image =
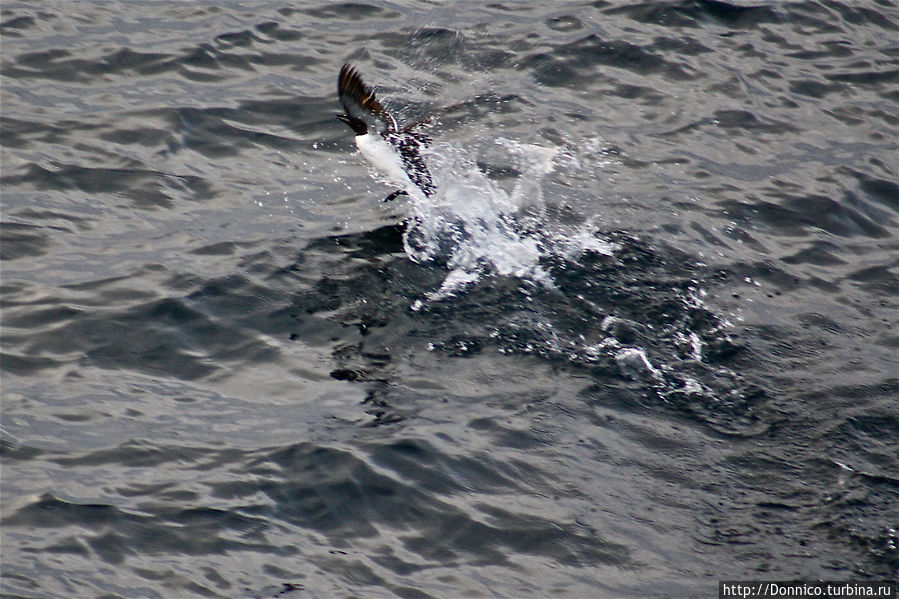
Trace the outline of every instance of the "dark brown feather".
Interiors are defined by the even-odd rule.
[[[381,120],[393,131],[399,131],[395,120],[378,101],[373,90],[366,85],[354,67],[348,64],[344,64],[340,71],[338,79],[338,89],[339,99],[346,113],[350,115],[354,114],[353,103],[361,107]]]

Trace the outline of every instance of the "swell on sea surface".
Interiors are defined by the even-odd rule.
[[[705,596],[721,578],[880,579],[899,571],[896,378],[899,202],[896,33],[899,25],[895,2],[734,2],[322,3],[306,5],[119,3],[2,3],[1,294],[3,340],[1,593],[5,596],[148,597]],[[336,120],[335,75],[343,62],[354,62],[388,107],[409,123],[449,105],[434,127],[430,159],[443,195],[380,203],[393,190],[370,178],[347,129]]]

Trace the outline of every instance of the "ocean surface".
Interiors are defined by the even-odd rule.
[[[110,2],[2,2],[2,118],[2,432],[0,594],[6,598],[379,598],[714,597],[718,580],[895,580],[899,566],[899,10],[896,1],[598,1]],[[337,114],[336,77],[344,62],[353,64],[403,124],[423,120],[433,143],[425,156],[439,191],[383,202],[395,189],[369,169]]]

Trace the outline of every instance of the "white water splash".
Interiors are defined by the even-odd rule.
[[[477,281],[487,274],[516,277],[550,287],[554,285],[550,275],[541,264],[541,259],[556,256],[571,259],[584,252],[611,253],[615,246],[598,238],[589,224],[578,230],[563,230],[560,225],[552,226],[547,222],[542,186],[543,178],[554,170],[559,150],[500,138],[495,143],[502,148],[519,173],[511,191],[506,191],[481,171],[470,153],[457,144],[437,144],[430,148],[426,156],[437,190],[430,198],[414,190],[409,197],[409,225],[405,238],[405,251],[416,262],[442,261],[446,263],[449,273],[439,289],[425,296],[430,300],[440,300]]]
[[[663,382],[662,372],[653,366],[644,349],[636,347],[629,347],[621,349],[615,353],[614,358],[622,375],[635,379],[649,378],[657,382]]]

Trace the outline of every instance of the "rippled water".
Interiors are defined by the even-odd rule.
[[[2,594],[7,597],[711,597],[720,579],[884,579],[899,572],[899,318],[899,9],[894,2],[684,2],[341,3],[3,3],[2,17]],[[336,73],[344,62],[354,63],[404,123],[436,113],[428,162],[442,191],[433,198],[380,202],[392,190],[369,172],[336,113]]]

